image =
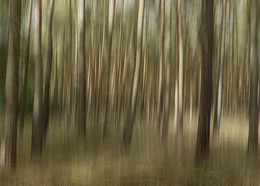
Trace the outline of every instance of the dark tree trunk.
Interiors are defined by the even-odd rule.
[[[25,66],[24,83],[22,101],[22,107],[20,119],[20,134],[23,135],[24,126],[24,122],[26,107],[27,88],[28,76],[29,63],[30,49],[30,41],[31,35],[30,37],[31,30],[31,26],[32,12],[32,8],[33,0],[30,0],[29,16],[28,23],[28,27],[27,42],[26,51]]]
[[[36,157],[41,157],[42,153],[42,141],[43,137],[42,132],[42,94],[43,90],[42,79],[42,54],[41,49],[42,51],[41,42],[41,35],[42,15],[41,16],[42,8],[42,0],[36,0],[35,13],[35,18],[34,23],[35,27],[34,34],[34,55],[35,60],[34,83],[34,96],[33,115],[32,136],[32,140],[31,151],[33,158]]]
[[[250,41],[251,39],[250,54],[250,92],[249,113],[249,126],[248,147],[248,153],[251,155],[257,155],[258,145],[258,97],[257,99],[258,93],[258,50],[257,21],[257,0],[251,0],[250,7],[250,20],[251,36]]]
[[[78,22],[79,32],[78,39],[79,37],[78,44],[79,44],[78,51],[79,49],[78,56],[78,73],[77,92],[77,100],[76,119],[78,127],[78,132],[81,136],[85,136],[86,124],[86,76],[85,51],[85,0],[80,0],[78,6]]]
[[[199,34],[201,46],[201,86],[200,99],[199,112],[198,127],[197,138],[196,153],[195,158],[197,162],[208,158],[209,152],[209,146],[210,124],[211,103],[212,99],[212,70],[213,36],[213,21],[214,19],[213,14],[213,10],[214,0],[202,0],[202,6],[201,21],[199,30]]]
[[[19,79],[19,68],[20,46],[20,41],[21,19],[21,1],[11,0],[9,1],[10,5],[9,27],[8,50],[7,64],[6,75],[5,100],[4,119],[3,132],[1,144],[0,158],[0,163],[1,167],[7,170],[11,168],[16,168],[16,153],[17,131],[18,107],[18,93],[19,83],[18,85]]]
[[[45,85],[44,93],[43,108],[43,133],[44,143],[46,139],[46,138],[49,121],[49,111],[50,89],[50,80],[52,67],[53,51],[52,32],[52,28],[53,12],[54,8],[55,0],[52,0],[50,6],[50,11],[48,23],[48,47],[46,57],[46,66]]]

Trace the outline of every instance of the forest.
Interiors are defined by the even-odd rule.
[[[260,86],[258,46],[260,18],[260,0],[48,0],[0,0],[0,185],[260,185],[260,155],[258,149]]]

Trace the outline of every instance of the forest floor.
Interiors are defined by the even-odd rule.
[[[122,153],[122,127],[118,126],[118,130],[112,129],[110,133],[111,137],[104,143],[102,143],[102,130],[101,124],[88,124],[85,141],[78,139],[74,127],[63,122],[52,122],[50,126],[45,147],[44,146],[42,161],[37,163],[32,163],[30,155],[31,137],[31,119],[27,120],[26,127],[23,136],[18,135],[17,170],[10,175],[1,175],[0,180],[0,185],[108,185],[260,185],[260,155],[250,165],[246,155],[248,131],[248,120],[245,115],[235,116],[231,117],[223,116],[221,124],[219,138],[211,138],[210,147],[210,155],[208,161],[202,166],[195,166],[194,161],[196,140],[197,124],[197,117],[189,118],[187,114],[184,119],[184,127],[182,139],[176,138],[174,134],[173,119],[173,115],[171,118],[167,153],[161,144],[156,123],[152,122],[157,120],[152,119],[148,122],[136,122],[133,135],[131,150],[129,155]]]

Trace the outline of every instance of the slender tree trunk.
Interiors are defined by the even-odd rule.
[[[85,53],[85,0],[80,0],[78,4],[78,25],[79,29],[78,38],[78,45],[79,43],[78,50],[78,72],[77,93],[77,100],[76,119],[78,127],[78,134],[81,136],[85,136],[86,130],[86,74]]]
[[[199,36],[201,44],[201,89],[200,96],[199,115],[198,124],[197,141],[195,158],[197,162],[199,162],[204,159],[207,159],[209,154],[209,145],[210,123],[211,104],[212,98],[212,70],[213,36],[213,21],[214,19],[213,14],[213,10],[214,0],[202,0],[202,6],[201,21],[199,29]]]
[[[24,83],[23,82],[24,87],[22,99],[22,107],[20,119],[20,134],[23,135],[24,125],[24,121],[26,109],[26,103],[27,91],[28,73],[29,66],[30,52],[30,40],[31,26],[32,12],[32,8],[33,0],[30,0],[29,14],[28,25],[27,41],[26,50],[25,66]]]
[[[178,93],[179,93],[178,88],[178,75],[179,57],[179,33],[178,29],[179,25],[179,20],[178,15],[179,17],[178,8],[178,0],[175,0],[175,5],[176,21],[175,38],[175,81],[174,98],[175,99],[174,106],[174,128],[177,129],[178,121],[178,96],[179,98]],[[178,131],[176,130],[175,130],[176,132]]]
[[[53,50],[52,33],[52,28],[53,12],[54,8],[55,0],[52,0],[50,5],[50,11],[48,23],[48,47],[46,57],[46,66],[45,83],[45,87],[44,91],[45,91],[44,95],[43,112],[43,134],[44,142],[46,139],[47,132],[49,120],[49,106],[50,84],[50,80],[52,65]]]
[[[8,46],[8,50],[7,63],[6,76],[5,99],[4,119],[2,141],[1,140],[0,160],[0,164],[1,168],[4,168],[7,172],[12,168],[16,168],[16,154],[17,132],[18,108],[19,71],[20,46],[20,41],[21,19],[21,1],[9,0],[10,6],[9,29]]]
[[[217,85],[216,94],[215,105],[215,109],[213,127],[214,134],[217,134],[219,130],[220,125],[220,121],[222,109],[222,105],[223,89],[223,75],[224,65],[225,47],[225,32],[226,14],[226,0],[224,0],[222,4],[223,5],[222,10],[222,20],[221,25],[222,23],[221,40],[220,55],[218,75]]]
[[[250,100],[249,105],[249,125],[248,146],[248,151],[249,155],[257,155],[258,145],[258,97],[257,99],[258,93],[258,39],[257,10],[257,0],[251,0],[250,5],[250,19],[251,33],[250,60]]]
[[[166,52],[165,54],[166,64],[166,86],[165,91],[164,114],[164,119],[163,124],[162,135],[163,143],[166,144],[167,142],[168,135],[169,117],[169,111],[170,93],[170,72],[171,74],[170,67],[171,59],[170,55],[171,47],[170,41],[171,35],[171,20],[172,4],[172,0],[170,0],[169,5],[167,10],[168,12],[167,22],[166,27],[165,48]]]
[[[113,36],[114,18],[115,10],[116,0],[110,0],[109,2],[108,9],[109,7],[108,16],[108,22],[109,20],[108,27],[108,45],[106,53],[108,64],[107,69],[108,67],[107,77],[106,102],[105,118],[103,132],[103,140],[107,139],[109,127],[109,117],[110,99],[110,73],[110,68],[112,57],[112,42]]]
[[[178,30],[179,40],[178,44],[179,52],[179,87],[178,92],[179,90],[178,97],[178,117],[177,121],[178,127],[179,132],[182,133],[183,127],[183,90],[183,66],[184,62],[183,57],[183,40],[182,25],[182,21],[181,4],[181,0],[178,0],[177,7],[178,5]]]
[[[34,95],[33,116],[32,137],[32,143],[31,147],[33,157],[41,157],[42,153],[42,141],[43,137],[42,132],[42,94],[43,90],[42,81],[42,52],[41,39],[42,13],[42,0],[36,0],[35,14],[35,18],[34,22],[35,26],[34,35],[34,52],[35,57],[34,85]]]
[[[165,4],[165,0],[160,0],[159,11],[159,65],[158,82],[158,90],[157,107],[158,121],[159,131],[160,133],[161,126],[162,108],[162,86],[163,80],[162,82],[163,76],[163,63],[164,57],[163,59],[164,49],[164,20]]]
[[[132,134],[134,121],[136,110],[136,106],[137,98],[136,100],[139,80],[140,68],[141,59],[142,47],[143,27],[143,23],[145,6],[145,0],[140,0],[139,3],[138,17],[137,28],[137,34],[136,53],[136,58],[135,56],[136,61],[135,66],[133,79],[131,91],[129,106],[125,125],[124,127],[123,138],[126,153],[127,152],[129,152],[132,138]]]

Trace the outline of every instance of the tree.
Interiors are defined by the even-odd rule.
[[[166,67],[166,82],[164,107],[164,115],[162,133],[162,137],[163,143],[165,143],[167,142],[168,132],[169,122],[169,118],[170,92],[170,72],[171,74],[170,67],[171,60],[170,56],[171,46],[170,42],[171,34],[171,22],[172,4],[172,0],[170,0],[169,3],[168,10],[167,8],[168,14],[166,26],[166,30],[165,28],[166,33],[165,42],[165,47],[166,53],[165,51]]]
[[[163,63],[164,45],[164,31],[165,13],[164,15],[165,9],[165,0],[160,0],[159,5],[159,65],[158,82],[158,91],[157,106],[159,130],[160,132],[161,125],[162,107],[162,93],[163,75]]]
[[[218,73],[217,86],[216,93],[215,104],[214,117],[214,121],[213,125],[214,133],[218,133],[220,125],[220,121],[222,108],[223,87],[223,71],[224,65],[225,47],[225,33],[226,15],[226,0],[224,0],[222,3],[223,7],[222,8],[222,19],[221,23],[222,27],[221,36],[221,43],[220,50],[219,67]]]
[[[9,27],[8,48],[7,66],[6,75],[5,100],[5,102],[3,132],[1,144],[0,158],[0,165],[7,170],[13,168],[15,168],[16,164],[16,153],[17,131],[18,109],[18,104],[19,72],[20,45],[21,16],[21,1],[11,0],[9,1],[10,5]]]
[[[145,5],[145,0],[140,0],[139,3],[138,17],[137,26],[137,37],[135,63],[134,75],[133,78],[130,99],[126,121],[124,128],[123,134],[123,138],[125,150],[127,152],[129,152],[132,138],[132,134],[134,121],[136,110],[137,94],[137,90],[139,81],[140,67],[141,60],[142,46],[143,28],[143,24]]]
[[[33,114],[32,135],[32,143],[31,148],[33,158],[34,157],[41,157],[42,153],[42,136],[43,138],[42,131],[42,94],[43,90],[42,81],[42,51],[41,38],[42,16],[42,0],[36,0],[35,14],[34,27],[35,25],[34,36],[34,56],[35,60],[34,79],[34,95]]]
[[[257,13],[257,0],[251,0],[250,3],[250,28],[251,36],[250,41],[251,39],[250,54],[250,91],[249,112],[249,126],[248,145],[248,153],[251,155],[255,155],[257,154],[258,146],[258,97],[258,34]]]
[[[199,114],[198,125],[197,138],[196,151],[195,158],[197,162],[207,158],[209,154],[209,145],[210,123],[211,104],[212,98],[212,70],[213,36],[213,10],[214,0],[202,0],[201,19],[199,30],[199,36],[201,47],[201,86],[200,97]]]
[[[110,93],[110,79],[111,69],[112,51],[112,42],[113,36],[114,18],[115,10],[116,0],[110,0],[108,6],[108,42],[108,46],[106,50],[106,56],[108,63],[107,81],[106,94],[106,103],[105,107],[106,107],[105,113],[105,117],[103,133],[103,140],[105,140],[108,134],[109,122],[108,116],[109,118],[109,111],[110,103],[109,105]]]
[[[78,132],[79,134],[84,136],[86,131],[86,80],[86,74],[85,53],[85,0],[80,0],[78,4],[78,31],[78,51],[78,71],[77,92],[77,100],[76,119],[78,127]]]
[[[183,126],[183,86],[183,68],[184,64],[183,55],[183,45],[182,20],[181,5],[181,1],[179,0],[177,0],[177,6],[178,12],[177,10],[178,24],[178,32],[179,38],[178,42],[179,60],[179,71],[178,75],[179,75],[178,79],[179,81],[178,86],[179,84],[178,91],[178,102],[177,121],[178,129],[182,134]]]
[[[29,14],[28,25],[27,43],[26,50],[25,67],[24,81],[23,85],[24,84],[22,104],[22,107],[20,119],[20,134],[23,134],[24,126],[24,122],[26,107],[27,88],[28,78],[29,60],[30,54],[30,41],[31,35],[30,37],[31,30],[31,26],[32,12],[32,8],[33,0],[30,0]]]
[[[45,84],[44,92],[43,109],[43,135],[44,141],[46,138],[47,131],[49,120],[49,112],[50,88],[50,78],[52,66],[53,51],[52,32],[52,27],[53,15],[55,0],[52,0],[50,6],[50,10],[48,24],[48,47],[46,55],[46,65]]]

